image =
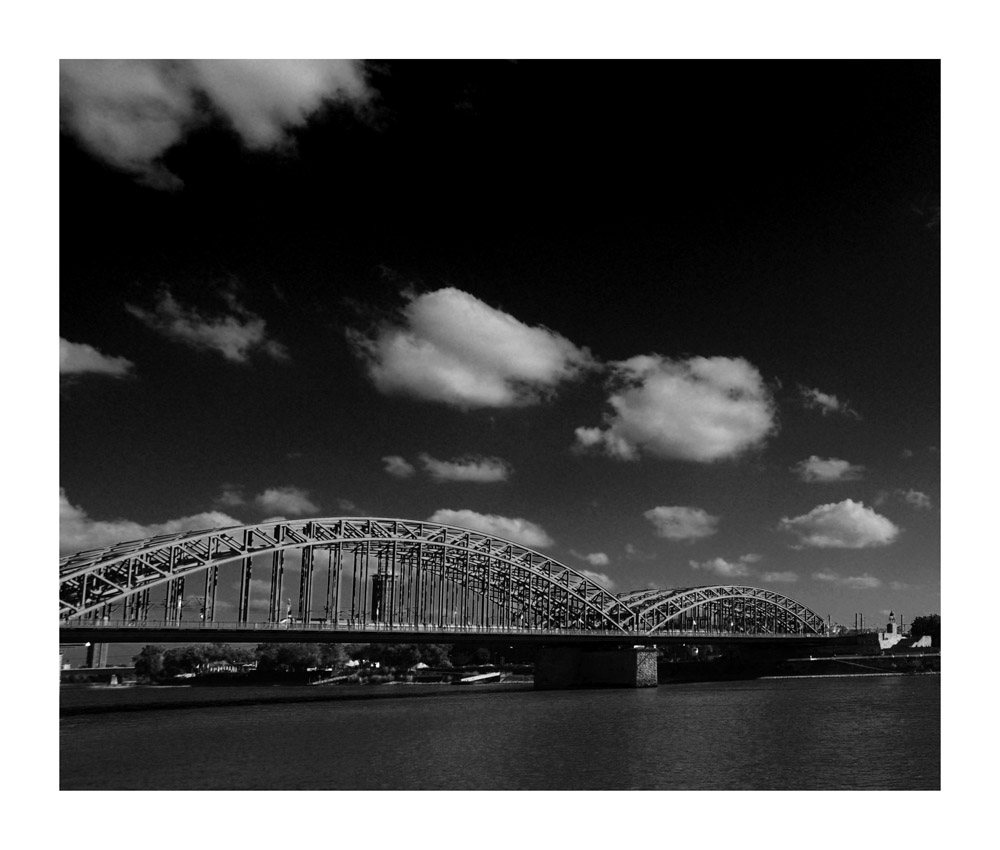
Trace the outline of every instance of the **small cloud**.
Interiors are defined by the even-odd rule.
[[[396,322],[384,322],[369,335],[353,329],[346,335],[356,354],[365,362],[369,376],[379,391],[388,394],[402,394],[463,409],[515,407],[536,404],[553,394],[560,383],[573,380],[595,364],[590,354],[555,332],[540,326],[533,327],[457,288],[446,288],[419,295],[404,292],[407,302]]]
[[[720,557],[703,562],[689,561],[691,569],[708,571],[724,578],[738,578],[750,575],[750,571],[745,558],[741,558],[734,562],[728,561]]]
[[[579,572],[587,578],[609,591],[613,591],[617,584],[605,574],[588,570],[583,570]]]
[[[445,461],[438,460],[427,454],[421,454],[420,459],[425,469],[436,482],[459,482],[492,483],[507,480],[511,471],[509,465],[501,459],[472,456]]]
[[[606,566],[610,563],[610,559],[605,553],[601,552],[587,554],[583,554],[571,549],[571,555],[579,559],[587,562],[593,566]]]
[[[799,389],[804,406],[808,409],[819,409],[824,416],[831,413],[861,419],[860,414],[845,401],[840,400],[836,395],[828,394],[814,388],[807,388],[800,385]]]
[[[385,466],[385,471],[392,476],[399,478],[409,478],[416,474],[416,469],[408,462],[403,457],[394,455],[382,457],[381,459]]]
[[[280,512],[286,515],[299,516],[318,512],[319,507],[309,499],[307,491],[293,486],[287,486],[267,489],[255,497],[254,501],[258,508],[270,512]]]
[[[575,430],[576,451],[600,451],[619,460],[636,460],[644,452],[662,458],[708,463],[737,456],[760,445],[777,427],[773,399],[758,370],[744,358],[694,357],[684,360],[674,360],[653,354],[610,364],[612,393],[607,400],[614,412],[605,414],[605,427],[580,427]]]
[[[60,375],[72,375],[88,373],[104,374],[114,377],[123,377],[129,374],[135,365],[126,358],[106,355],[89,345],[81,343],[72,343],[60,337]]]
[[[231,484],[224,484],[220,496],[215,499],[217,503],[226,507],[235,507],[247,504],[243,495],[242,488]]]
[[[911,450],[907,448],[904,448],[901,453],[901,458],[908,459],[913,457],[915,453]]]
[[[700,508],[676,506],[659,506],[644,512],[643,516],[653,523],[657,536],[672,540],[693,540],[707,537],[716,533],[719,517],[712,516]]]
[[[892,590],[897,591],[901,591],[913,589],[918,586],[899,581],[891,581],[889,586]]]
[[[891,544],[901,531],[893,522],[861,503],[848,499],[841,502],[821,505],[804,515],[792,519],[786,518],[781,519],[780,528],[797,534],[801,546],[824,548],[864,548]]]
[[[928,510],[932,508],[932,501],[929,496],[919,491],[913,489],[905,490],[899,489],[894,492],[899,496],[908,504],[918,510]]]
[[[802,481],[824,483],[858,480],[862,478],[865,470],[864,466],[852,464],[848,461],[835,458],[822,459],[814,455],[809,458],[798,463],[792,469]]]
[[[167,289],[160,293],[155,309],[151,311],[132,305],[126,305],[126,311],[160,334],[196,349],[215,351],[231,362],[248,363],[251,353],[262,353],[276,360],[287,360],[288,356],[284,346],[268,337],[264,320],[243,307],[231,293],[222,294],[228,309],[227,313],[209,317],[194,308],[181,305]]]
[[[814,580],[849,588],[855,590],[875,589],[882,586],[882,581],[876,577],[870,575],[866,573],[860,576],[842,577],[836,573],[830,572],[817,572],[812,575]]]
[[[347,512],[354,511],[358,508],[352,500],[342,499],[337,499],[337,505],[339,510]]]
[[[775,571],[771,572],[765,572],[761,574],[760,578],[763,583],[793,583],[798,581],[798,574],[793,571]]]
[[[626,543],[625,548],[625,555],[628,560],[648,561],[656,559],[657,557],[656,553],[645,552],[631,543]]]
[[[554,541],[540,525],[521,518],[515,518],[479,513],[465,509],[461,510],[439,509],[427,521],[472,529],[490,535],[513,541],[532,548],[544,548],[552,545]]]

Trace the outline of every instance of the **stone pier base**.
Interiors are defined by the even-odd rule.
[[[583,647],[548,647],[540,649],[535,664],[534,683],[535,689],[557,689],[599,687],[633,688],[657,686],[657,649],[649,647],[630,647],[622,649],[594,649]]]

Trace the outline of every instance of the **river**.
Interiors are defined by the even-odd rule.
[[[802,678],[664,685],[655,689],[536,692],[528,687],[427,685],[242,688],[148,688],[62,689],[60,732],[60,788],[70,789],[564,789],[940,789],[940,679],[939,675]]]

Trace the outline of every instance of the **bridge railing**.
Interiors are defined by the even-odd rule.
[[[273,632],[300,632],[304,635],[333,632],[412,633],[469,635],[524,635],[542,638],[559,635],[601,636],[640,640],[647,635],[643,632],[625,632],[618,630],[537,628],[515,626],[501,626],[407,623],[385,623],[344,620],[332,621],[249,622],[152,620],[138,621],[72,619],[60,621],[60,629],[73,630],[113,629],[140,632],[147,631],[174,631],[185,634],[221,632],[245,632],[249,635]],[[659,629],[654,636],[704,638],[708,637],[729,638],[740,637],[795,638],[818,637],[814,634],[786,634],[752,633],[703,628],[699,629]]]

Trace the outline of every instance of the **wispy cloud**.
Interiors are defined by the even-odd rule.
[[[759,558],[754,555],[746,555],[734,561],[728,561],[720,557],[701,562],[693,560],[689,562],[691,569],[707,571],[724,578],[739,578],[751,575],[749,564],[753,563]]]
[[[60,337],[60,375],[75,375],[87,373],[103,374],[115,377],[123,377],[129,374],[135,365],[126,358],[106,355],[87,344],[70,342]]]
[[[918,510],[929,510],[933,507],[931,498],[926,494],[920,491],[913,489],[904,490],[899,489],[894,492],[899,496],[908,504]]]
[[[824,416],[831,413],[861,419],[860,414],[849,405],[846,401],[838,399],[836,395],[825,393],[815,388],[808,388],[800,385],[799,389],[802,402],[807,409],[818,409]]]
[[[217,511],[205,512],[157,523],[145,524],[125,519],[97,520],[91,518],[83,508],[73,505],[69,500],[64,489],[60,488],[59,494],[60,508],[60,553],[65,554],[112,545],[116,543],[144,539],[149,537],[186,531],[238,526],[240,521],[226,514]]]
[[[613,412],[605,415],[605,427],[580,427],[575,430],[577,451],[595,450],[623,460],[635,460],[644,452],[663,458],[702,462],[711,462],[734,457],[761,444],[776,429],[775,410],[771,394],[757,369],[743,358],[695,357],[685,360],[675,360],[650,354],[611,364],[611,394],[608,400]]]
[[[163,155],[197,128],[220,120],[231,128],[246,146],[255,150],[286,148],[292,143],[289,131],[306,123],[325,103],[335,102],[361,105],[371,97],[360,63],[346,60],[63,60],[60,64],[61,125],[94,155],[154,188],[177,188],[181,181],[164,166]]]
[[[384,322],[369,335],[350,329],[347,336],[356,353],[363,359],[373,383],[383,393],[408,395],[419,399],[447,404],[461,409],[514,407],[534,404],[551,395],[560,383],[575,378],[594,363],[590,355],[558,334],[543,327],[532,327],[460,290],[447,288],[419,295],[403,293],[407,301],[397,322]]]
[[[593,566],[607,566],[610,562],[608,555],[602,552],[591,553],[587,554],[581,553],[574,550],[570,550],[570,554],[575,557],[588,563]]]
[[[281,344],[269,338],[264,320],[241,305],[232,292],[221,293],[228,309],[226,313],[214,316],[205,315],[195,308],[181,305],[168,290],[162,290],[153,311],[126,304],[126,310],[149,327],[165,336],[198,349],[220,352],[226,360],[237,363],[247,363],[252,353],[261,353],[278,360],[287,359],[287,352]]]
[[[901,531],[895,524],[862,503],[848,499],[841,502],[821,505],[806,514],[793,518],[782,518],[780,527],[797,535],[801,546],[825,548],[864,548],[891,544]]]
[[[760,574],[760,580],[765,583],[793,583],[798,581],[799,577],[797,573],[793,571],[767,571]]]
[[[807,459],[800,461],[792,470],[797,473],[800,479],[807,482],[827,483],[858,480],[862,478],[865,470],[865,466],[852,464],[848,461],[835,458],[822,459],[814,455]]]
[[[391,476],[399,478],[409,478],[415,475],[416,471],[415,467],[399,455],[383,456],[382,459],[385,471]]]
[[[427,454],[421,454],[420,459],[426,472],[437,482],[458,482],[493,483],[507,480],[511,471],[509,466],[503,459],[492,457],[470,456],[444,461],[438,460]]]
[[[541,526],[522,518],[511,518],[495,515],[478,513],[467,509],[457,510],[439,509],[427,521],[467,528],[522,544],[531,548],[544,548],[552,545],[554,541]]]
[[[597,572],[589,570],[581,570],[580,573],[587,578],[609,591],[614,591],[617,585],[611,578],[604,573]]]
[[[301,516],[318,512],[319,508],[309,497],[308,491],[292,486],[285,486],[266,489],[255,497],[254,501],[257,507],[270,513],[280,513],[287,516]]]
[[[676,541],[695,540],[716,534],[719,517],[710,515],[701,508],[679,506],[658,506],[644,512],[643,516],[654,525],[657,536]]]
[[[876,577],[870,575],[866,573],[860,576],[854,576],[842,577],[837,573],[826,571],[814,573],[812,577],[817,581],[849,588],[855,590],[859,590],[874,589],[882,586],[882,581]]]

